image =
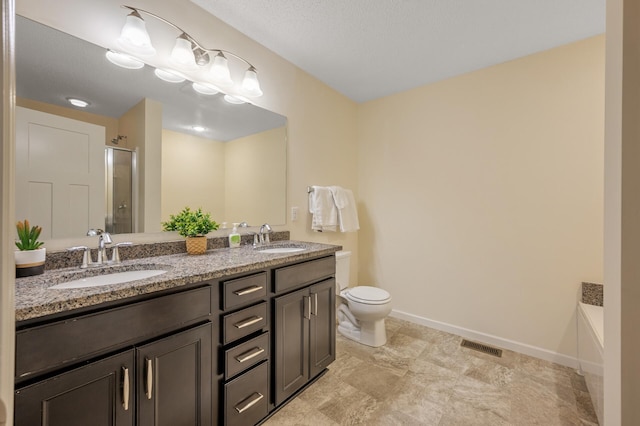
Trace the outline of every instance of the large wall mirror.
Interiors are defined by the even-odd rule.
[[[217,222],[283,225],[286,220],[286,117],[249,104],[229,104],[221,94],[207,95],[194,90],[191,82],[169,83],[156,78],[152,66],[131,70],[116,67],[105,59],[105,49],[23,17],[16,16],[16,69],[17,103],[16,134],[16,216],[43,225],[44,240],[81,237],[91,228],[103,228],[115,233],[159,232],[160,223],[186,206],[208,210]],[[69,97],[90,102],[86,108],[80,109],[69,104]]]

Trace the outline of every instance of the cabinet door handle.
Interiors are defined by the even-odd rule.
[[[235,328],[241,329],[246,327],[257,323],[263,320],[263,317],[258,316],[254,316],[252,317],[234,324]]]
[[[305,319],[311,319],[311,298],[308,296],[303,296],[303,304],[304,302],[303,311],[303,315]]]
[[[253,286],[238,290],[234,291],[233,293],[239,296],[241,296],[253,293],[262,289],[263,289],[263,286],[259,286],[255,285],[257,286]]]
[[[234,407],[237,412],[241,413],[245,411],[250,408],[261,400],[264,396],[263,394],[256,392],[240,403],[242,404],[246,402],[243,407],[236,406]]]
[[[125,411],[127,411],[129,407],[130,380],[129,375],[129,369],[122,365],[122,404]]]
[[[312,293],[314,298],[313,309],[311,312],[311,314],[317,316],[318,310],[318,294],[316,293]]]
[[[247,361],[265,352],[265,349],[258,347],[256,347],[252,349],[235,357],[236,360],[240,363],[246,362]]]
[[[153,385],[153,363],[151,359],[146,358],[146,388],[145,393],[148,399],[152,399]]]

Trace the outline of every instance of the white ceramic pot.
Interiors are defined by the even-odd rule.
[[[24,277],[41,274],[44,272],[46,253],[46,249],[45,247],[34,250],[15,251],[14,256],[16,267],[16,278]]]

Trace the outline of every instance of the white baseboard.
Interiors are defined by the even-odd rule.
[[[426,318],[393,309],[389,316],[453,334],[482,343],[491,345],[523,354],[572,368],[578,368],[579,364],[577,358],[544,349],[519,342],[480,332]]]

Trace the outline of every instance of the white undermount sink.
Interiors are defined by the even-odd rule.
[[[152,277],[166,273],[166,270],[150,269],[152,270],[140,270],[120,272],[93,276],[79,279],[62,283],[49,287],[51,289],[72,289],[110,285],[124,283]]]
[[[276,254],[293,253],[305,250],[306,249],[302,247],[286,246],[281,246],[283,247],[279,247],[261,248],[257,249],[259,252],[269,254]]]

